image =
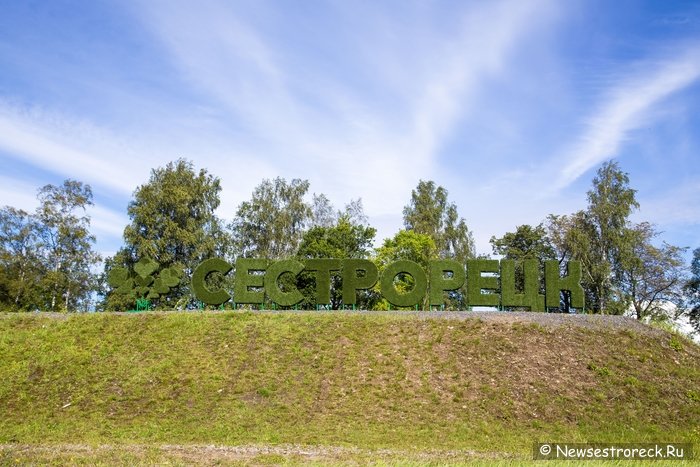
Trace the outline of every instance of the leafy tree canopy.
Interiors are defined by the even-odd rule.
[[[140,258],[149,258],[158,263],[161,268],[173,267],[186,273],[184,280],[160,307],[183,307],[192,305],[193,298],[186,280],[199,262],[209,257],[228,256],[231,241],[214,212],[219,205],[220,181],[203,169],[196,172],[191,162],[180,159],[169,163],[164,167],[152,170],[149,181],[137,188],[128,207],[128,213],[131,221],[124,231],[125,246],[105,264],[107,271],[116,266],[132,269]],[[128,307],[131,299],[122,295],[110,294],[107,303],[109,309]]]
[[[38,191],[39,205],[34,215],[9,207],[3,208],[0,214],[0,260],[3,264],[0,288],[3,303],[15,309],[36,309],[53,311],[86,310],[91,307],[90,296],[95,287],[95,277],[91,269],[101,259],[93,249],[95,238],[90,233],[90,218],[85,209],[93,204],[91,187],[70,179],[59,186],[48,184]]]
[[[305,232],[297,252],[297,258],[302,260],[311,259],[343,259],[348,258],[363,259],[369,256],[376,231],[373,227],[363,225],[352,222],[350,214],[346,213],[339,217],[334,225],[330,227],[315,226]],[[314,303],[314,293],[317,283],[312,274],[305,273],[300,276],[298,285],[305,297],[305,301],[307,305]],[[331,290],[330,299],[332,308],[337,309],[342,306],[342,283],[338,273],[332,275],[330,283]],[[372,304],[367,301],[373,298],[365,294],[361,296],[360,304],[361,308],[370,308]]]
[[[554,247],[551,242],[543,225],[540,224],[534,227],[527,225],[521,225],[517,227],[515,232],[508,232],[500,238],[491,237],[490,241],[494,254],[500,255],[507,259],[519,260],[526,259],[537,259],[541,261],[556,259],[556,255]]]
[[[47,272],[43,279],[43,288],[47,291],[45,295],[50,298],[49,309],[56,311],[61,303],[62,310],[77,309],[87,300],[94,286],[94,277],[90,268],[101,260],[99,255],[92,250],[95,240],[94,235],[90,234],[90,219],[86,212],[87,206],[93,205],[91,187],[78,181],[66,180],[62,186],[46,185],[39,190],[38,198],[40,203],[36,216],[40,224],[42,242],[46,252]]]
[[[388,265],[399,260],[408,260],[417,263],[427,272],[430,261],[439,258],[438,249],[433,238],[430,235],[419,233],[413,230],[400,230],[393,238],[385,239],[384,243],[376,251],[376,262],[381,273]],[[414,285],[414,280],[409,276],[399,276],[395,281],[395,286],[398,290],[403,291],[410,290]],[[387,308],[389,303],[382,299],[379,303],[381,308]],[[429,297],[425,296],[423,305],[424,309],[427,309]]]
[[[231,226],[237,253],[245,257],[259,257],[273,259],[280,259],[290,257],[295,253],[301,240],[304,230],[311,220],[312,212],[311,207],[303,199],[309,188],[308,180],[293,179],[290,183],[279,177],[273,180],[266,179],[254,189],[251,200],[241,203]]]
[[[616,290],[619,296],[618,301],[632,306],[636,317],[640,320],[649,317],[656,319],[667,319],[673,308],[681,304],[683,300],[683,287],[685,280],[683,256],[685,249],[664,243],[658,248],[651,242],[660,234],[649,222],[643,222],[623,230],[622,245],[616,265],[615,278]]]
[[[622,252],[632,237],[624,232],[631,227],[629,216],[639,205],[635,198],[636,191],[629,187],[629,177],[614,160],[603,164],[598,170],[592,182],[592,187],[588,192],[589,205],[585,211],[580,211],[569,216],[549,216],[547,226],[552,244],[560,260],[576,259],[582,262],[582,283],[586,296],[586,308],[596,313],[622,314],[627,310],[627,304],[616,291],[615,271],[619,270]]]
[[[693,250],[693,258],[691,262],[690,271],[691,275],[684,287],[688,302],[689,307],[688,312],[690,322],[696,333],[700,333],[700,247]]]
[[[375,228],[352,223],[348,215],[342,215],[333,227],[314,227],[305,232],[296,255],[301,258],[364,258],[368,257],[376,232]]]
[[[448,193],[446,189],[440,186],[436,186],[434,182],[420,180],[416,189],[412,191],[410,203],[403,208],[404,225],[407,230],[414,231],[419,234],[427,235],[432,238],[440,256],[457,260],[462,262],[475,256],[475,251],[473,237],[466,224],[465,220],[459,217],[456,205],[448,201]]]
[[[45,273],[44,269],[46,265],[43,259],[43,246],[40,240],[40,227],[36,218],[27,212],[6,205],[0,212],[0,304],[5,308],[20,311],[27,311],[40,308],[42,303],[39,285],[41,278]]]
[[[544,293],[544,261],[556,259],[555,249],[543,225],[540,224],[534,227],[530,225],[521,225],[517,227],[515,232],[508,232],[500,238],[493,236],[490,240],[494,254],[503,256],[503,259],[512,260],[538,259],[539,266],[540,293]],[[517,265],[515,271],[515,284],[517,290],[524,290],[524,271],[521,265]],[[562,300],[562,310],[568,310],[568,295],[563,295]]]

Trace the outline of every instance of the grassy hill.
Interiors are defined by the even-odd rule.
[[[103,462],[187,462],[198,459],[277,461],[285,459],[331,461],[379,459],[392,460],[528,459],[535,441],[599,442],[700,442],[700,347],[687,340],[619,317],[549,315],[529,313],[479,315],[470,313],[223,312],[65,315],[1,314],[0,320],[0,462],[33,460]],[[210,458],[197,456],[197,450],[216,444],[223,453],[248,445],[244,454]]]

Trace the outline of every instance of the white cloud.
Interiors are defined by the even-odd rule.
[[[111,144],[115,141],[93,126],[85,122],[72,121],[56,114],[51,114],[37,109],[29,110],[16,108],[0,101],[0,148],[17,158],[25,161],[39,168],[92,184],[99,184],[117,193],[126,194],[131,192],[132,188],[125,180],[130,180],[130,174],[134,167],[134,158],[125,147]]]
[[[1,205],[4,206],[6,205],[32,213],[35,210],[38,204],[36,196],[37,190],[41,187],[31,184],[25,180],[20,180],[4,176],[0,176],[0,198],[2,201]]]
[[[221,214],[230,216],[236,203],[249,194],[263,176],[271,176],[275,173],[267,162],[248,157],[226,138],[209,136],[206,129],[198,133],[174,126],[167,132],[132,136],[127,132],[100,126],[90,121],[43,109],[22,107],[0,100],[0,148],[5,154],[4,159],[17,159],[62,178],[71,178],[91,185],[94,192],[129,199],[137,186],[148,180],[150,170],[181,157],[192,160],[196,169],[205,168],[222,179],[223,187]],[[18,207],[36,205],[35,194],[39,187],[50,182],[26,175],[22,181],[6,178],[2,191],[4,203]],[[104,218],[104,223],[97,216],[94,221],[104,233],[120,235],[125,223],[118,228],[112,225],[116,219],[112,213]]]
[[[115,239],[120,239],[125,228],[129,221],[128,216],[124,213],[98,205],[90,206],[87,211],[91,218],[91,227],[97,236],[106,236]]]
[[[656,196],[643,196],[640,201],[641,210],[637,217],[645,219],[653,219],[655,223],[666,225],[695,225],[700,224],[700,190],[700,181],[695,180],[683,183],[679,185],[670,187],[668,190]]]
[[[81,41],[95,40],[111,52],[143,40],[134,60],[108,53],[96,58],[74,43],[42,44],[42,52],[69,49],[83,55],[77,65],[57,61],[52,75],[7,68],[0,98],[0,159],[19,174],[25,164],[41,170],[22,174],[23,180],[0,179],[3,203],[34,210],[36,188],[61,176],[91,183],[94,192],[116,204],[95,206],[92,223],[99,238],[120,238],[127,214],[108,209],[125,204],[136,186],[147,181],[151,169],[183,156],[222,179],[220,216],[230,218],[263,177],[308,178],[313,192],[324,192],[337,207],[360,195],[380,240],[401,228],[401,212],[419,178],[434,180],[447,188],[475,233],[480,252],[489,252],[488,237],[511,230],[521,223],[536,223],[549,213],[568,213],[585,206],[585,194],[574,181],[601,161],[618,155],[649,121],[655,123],[668,116],[667,98],[698,80],[700,63],[697,44],[679,45],[656,36],[639,41],[638,30],[613,31],[603,24],[585,24],[585,32],[626,41],[641,57],[634,66],[617,45],[608,49],[580,47],[579,13],[587,13],[588,6],[554,1],[507,0],[487,2],[319,2],[302,6],[289,2],[145,0],[128,4],[132,15],[157,40],[151,41],[124,16],[125,34],[116,41],[96,30],[75,33]],[[676,188],[666,181],[652,200],[640,196],[644,216],[657,223],[689,226],[697,219],[697,187],[691,183]],[[643,46],[681,50],[653,61]],[[590,96],[590,83],[616,75],[597,96]],[[689,112],[688,129],[674,125],[674,133],[696,142]],[[659,145],[669,140],[662,128],[649,128]],[[53,103],[53,108],[30,107],[32,102]],[[30,60],[37,51],[28,48],[21,53]],[[653,178],[659,174],[646,174],[640,165],[639,176]],[[83,96],[80,106],[67,96]],[[594,111],[581,109],[596,101]],[[19,48],[9,36],[9,47]],[[658,157],[648,147],[648,158]]]
[[[653,108],[666,98],[698,80],[700,76],[700,45],[694,42],[672,60],[660,61],[648,61],[640,66],[641,72],[618,82],[604,95],[604,102],[598,112],[589,119],[583,133],[575,144],[564,156],[565,165],[558,177],[557,190],[565,187],[596,165],[615,156],[632,131],[641,127],[647,120]]]
[[[451,27],[443,29],[443,22],[427,23],[409,3],[404,11],[382,12],[376,5],[357,3],[332,17],[324,17],[325,27],[340,35],[352,31],[352,38],[332,37],[326,39],[352,46],[330,50],[351,65],[341,71],[373,76],[368,90],[360,77],[334,75],[334,70],[316,56],[309,60],[301,51],[289,49],[284,32],[265,30],[271,26],[248,12],[249,17],[227,2],[208,2],[195,6],[185,2],[144,2],[140,11],[145,26],[151,28],[166,47],[183,76],[222,105],[251,138],[248,145],[257,160],[267,161],[277,174],[311,179],[314,191],[326,192],[337,205],[361,195],[369,216],[395,215],[395,222],[418,179],[432,177],[436,156],[462,114],[476,111],[469,103],[484,81],[499,73],[505,58],[517,48],[520,38],[550,19],[553,3],[509,1],[458,7],[449,13]],[[422,28],[414,28],[416,20]]]

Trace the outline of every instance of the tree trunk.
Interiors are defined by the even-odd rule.
[[[23,287],[25,274],[23,269],[21,270],[19,286],[16,294],[15,301],[15,307],[19,307],[19,301]]]

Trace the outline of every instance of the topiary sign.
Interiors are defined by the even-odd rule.
[[[145,257],[140,259],[133,267],[133,273],[123,267],[116,267],[111,269],[108,274],[107,281],[115,293],[127,295],[132,297],[136,300],[143,299],[157,299],[167,294],[174,288],[179,285],[183,274],[182,270],[174,267],[163,268],[156,274],[160,266],[157,262],[149,258]]]

